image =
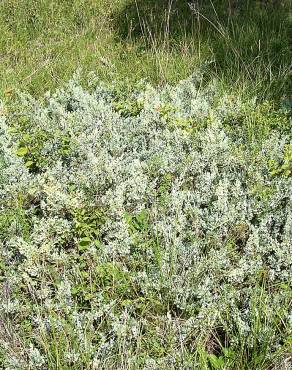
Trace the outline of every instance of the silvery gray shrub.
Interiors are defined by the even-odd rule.
[[[63,367],[80,368],[112,368],[112,356],[119,354],[117,368],[134,368],[144,332],[151,322],[150,315],[137,314],[135,302],[156,300],[162,308],[153,314],[154,333],[159,338],[167,333],[172,335],[170,350],[162,355],[145,354],[143,368],[178,368],[178,363],[196,367],[186,354],[196,350],[196,343],[188,345],[188,337],[200,338],[222,324],[226,312],[231,308],[242,335],[248,337],[250,330],[250,298],[262,279],[272,286],[287,284],[291,275],[292,249],[291,176],[272,176],[269,165],[271,160],[280,162],[290,138],[272,129],[268,136],[257,142],[247,142],[243,128],[238,130],[236,135],[226,127],[226,120],[242,111],[243,103],[238,99],[232,100],[216,93],[216,83],[201,90],[193,77],[173,87],[169,85],[160,91],[146,85],[131,97],[142,107],[137,113],[124,115],[116,108],[114,91],[100,83],[90,92],[85,90],[74,80],[54,94],[47,94],[42,101],[28,96],[21,96],[21,108],[29,124],[25,133],[11,130],[9,118],[1,117],[0,147],[1,167],[0,190],[2,215],[10,208],[22,208],[29,225],[28,236],[20,232],[19,220],[11,221],[1,241],[1,271],[2,298],[0,302],[2,365],[6,369],[37,368],[50,368],[50,350],[41,344],[55,333],[66,332],[68,337],[62,357]],[[110,301],[101,284],[90,295],[89,303],[84,308],[72,290],[84,278],[89,286],[98,265],[116,267],[136,289],[127,297],[115,295]],[[36,135],[37,131],[46,132],[46,139],[38,149],[41,165],[34,171],[27,166],[25,156],[17,155],[21,135]],[[77,234],[74,214],[83,211],[102,210],[104,216],[97,236]],[[270,310],[283,304],[283,293],[276,289],[269,299]],[[64,137],[68,139],[65,156],[59,151]],[[281,338],[271,338],[271,346],[278,348]],[[25,330],[30,330],[30,337],[24,336]],[[251,109],[256,109],[256,102],[251,102]],[[82,271],[81,263],[85,263],[87,270]],[[79,248],[83,241],[85,246],[81,253]]]

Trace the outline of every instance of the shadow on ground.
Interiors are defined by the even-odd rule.
[[[114,25],[118,39],[127,43],[131,42],[140,43],[142,48],[146,50],[159,46],[167,41],[169,49],[183,43],[201,44],[210,50],[216,63],[216,71],[225,74],[232,73],[235,79],[238,73],[244,74],[252,81],[257,73],[258,79],[276,75],[283,89],[287,91],[287,82],[282,76],[291,66],[292,55],[291,50],[292,28],[291,15],[292,3],[287,0],[199,0],[195,1],[179,0],[131,0],[117,13],[113,15]]]
[[[128,2],[115,17],[115,24],[118,35],[121,39],[128,39],[134,40],[142,37],[147,39],[152,38],[156,40],[166,36],[179,37],[191,33],[194,27],[194,22],[196,17],[194,12],[192,12],[187,1],[177,0],[133,0],[135,1]]]

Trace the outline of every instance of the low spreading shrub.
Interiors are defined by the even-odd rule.
[[[173,87],[167,86],[159,91],[145,84],[124,99],[111,87],[95,82],[91,92],[84,90],[74,79],[64,88],[37,101],[29,96],[20,96],[17,109],[1,117],[0,160],[1,171],[0,184],[0,252],[1,256],[0,273],[1,292],[0,313],[0,366],[7,369],[167,369],[228,369],[265,369],[269,366],[288,366],[291,337],[290,289],[292,225],[291,202],[291,139],[288,134],[289,114],[283,110],[276,111],[271,105],[258,106],[256,101],[243,102],[238,98],[217,93],[215,83],[203,89],[195,76]]]

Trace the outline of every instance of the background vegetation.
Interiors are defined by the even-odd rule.
[[[9,94],[17,88],[24,89],[36,94],[40,94],[68,80],[77,68],[81,68],[84,75],[93,70],[104,80],[138,80],[145,77],[154,83],[176,82],[192,73],[196,67],[208,62],[208,78],[216,76],[224,84],[241,92],[255,93],[262,97],[282,97],[291,93],[291,42],[292,36],[291,1],[286,0],[275,2],[268,0],[259,1],[251,0],[241,1],[231,0],[197,1],[192,4],[183,0],[86,0],[1,0],[0,7],[0,87],[2,96]]]

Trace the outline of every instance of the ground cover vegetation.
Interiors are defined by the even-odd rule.
[[[0,5],[1,91],[0,118],[0,369],[237,369],[288,370],[292,365],[292,316],[291,312],[292,232],[291,194],[292,186],[291,99],[291,2],[222,1],[208,2],[158,1],[61,1],[3,0]]]
[[[291,346],[291,288],[289,284],[291,273],[291,138],[286,130],[289,122],[289,111],[283,109],[276,111],[268,104],[244,103],[233,96],[218,94],[216,82],[200,91],[201,79],[195,76],[173,87],[167,86],[161,91],[141,85],[124,99],[124,93],[96,82],[89,93],[73,80],[64,88],[39,100],[21,95],[21,102],[1,124],[1,282],[2,286],[1,319],[2,366],[9,368],[132,368],[231,368],[262,369],[289,361]]]

